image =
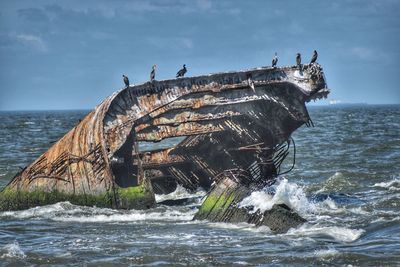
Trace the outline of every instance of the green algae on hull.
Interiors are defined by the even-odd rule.
[[[232,192],[230,193],[226,192],[228,193],[223,193],[219,196],[217,196],[213,194],[208,195],[196,215],[195,219],[199,219],[201,218],[210,216],[210,213],[223,214],[230,206],[235,198],[235,194]]]
[[[128,209],[145,209],[154,206],[155,200],[153,191],[143,184],[138,186],[125,188],[117,188],[114,190],[115,194],[109,192],[101,193],[96,195],[88,194],[71,194],[57,191],[47,192],[40,190],[35,190],[30,192],[21,190],[15,190],[8,188],[4,188],[0,193],[0,211],[21,210],[39,206],[48,205],[64,201],[68,201],[73,204],[84,206],[93,206],[105,208]]]
[[[225,177],[211,190],[196,214],[194,218],[196,220],[207,220],[213,222],[218,222],[239,223],[243,222],[255,225],[256,226],[267,226],[272,231],[276,233],[285,233],[291,228],[297,227],[307,221],[300,216],[286,205],[284,204],[276,204],[269,210],[262,212],[259,210],[253,212],[251,207],[241,207],[240,202],[258,188],[249,187],[232,180],[228,177]]]

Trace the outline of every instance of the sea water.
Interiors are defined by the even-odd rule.
[[[322,265],[357,266],[400,266],[400,105],[362,106],[343,106],[309,107],[310,114],[315,124],[314,128],[301,127],[293,135],[296,145],[296,165],[292,172],[285,175],[271,188],[258,191],[242,201],[241,205],[252,205],[262,210],[266,210],[276,203],[284,203],[294,209],[309,222],[284,234],[274,234],[266,227],[256,227],[243,223],[239,224],[217,223],[192,220],[206,192],[200,189],[192,194],[181,187],[169,195],[156,195],[157,201],[178,198],[191,197],[195,199],[186,205],[171,207],[160,205],[147,211],[105,209],[93,207],[83,207],[64,202],[22,211],[0,212],[0,266],[63,265],[86,266],[125,266],[130,265],[163,266],[193,265],[208,266],[224,265],[231,266],[276,265],[303,266]],[[22,111],[18,112],[0,112],[0,188],[4,187],[20,169],[30,163],[75,125],[88,111]],[[282,168],[290,169],[292,160],[290,155]]]

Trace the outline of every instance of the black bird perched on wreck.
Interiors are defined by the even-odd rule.
[[[272,60],[272,67],[274,67],[275,68],[277,64],[278,60],[277,54],[275,51],[275,54]]]
[[[122,74],[123,80],[124,82],[126,87],[129,87],[130,82],[129,84],[129,78],[127,76],[123,75]]]
[[[150,82],[153,82],[155,79],[155,75],[156,65],[153,65],[152,68],[152,70],[150,74]]]
[[[183,77],[184,77],[185,73],[187,72],[186,65],[184,64],[182,69],[179,70],[176,75],[176,78]]]
[[[297,53],[296,58],[296,63],[299,69],[300,71],[301,69],[301,54],[299,53]]]
[[[313,53],[310,63],[311,64],[316,62],[318,55],[317,51],[315,50],[314,49]]]

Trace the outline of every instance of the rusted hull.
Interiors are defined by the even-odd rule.
[[[280,145],[286,141],[294,130],[310,120],[305,104],[312,99],[324,97],[328,94],[322,69],[318,64],[305,65],[301,74],[295,67],[273,68],[261,68],[237,72],[221,73],[203,76],[160,81],[129,87],[115,93],[103,101],[77,125],[46,152],[16,176],[2,192],[21,194],[28,192],[39,192],[50,194],[56,192],[69,200],[73,196],[83,196],[88,199],[101,195],[108,200],[103,205],[115,208],[145,208],[154,204],[153,187],[157,194],[172,191],[178,183],[189,189],[195,189],[200,186],[209,187],[214,180],[215,176],[227,169],[236,168],[246,169],[253,165],[258,171],[260,180],[267,180],[279,173],[279,163],[274,161]],[[185,137],[180,143],[167,149],[151,151],[135,151],[136,142],[156,142],[173,137]],[[145,196],[133,194],[132,197],[145,197],[146,205],[126,205],[126,190],[142,186],[146,192]],[[14,209],[9,205],[0,208],[5,209]],[[138,175],[141,169],[145,170],[143,175]],[[86,205],[92,205],[92,201],[87,201]],[[35,204],[48,204],[39,202]]]

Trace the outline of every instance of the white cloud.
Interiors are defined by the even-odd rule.
[[[153,46],[159,49],[192,49],[194,45],[192,39],[185,37],[149,37],[151,38],[147,38],[148,43]]]
[[[191,39],[187,38],[182,38],[181,41],[183,47],[186,48],[190,49],[193,48],[193,41]]]
[[[211,2],[208,0],[198,0],[197,3],[198,7],[203,10],[206,10],[211,8]]]
[[[305,31],[304,27],[300,24],[300,22],[295,21],[291,21],[290,25],[289,26],[289,32],[293,34],[303,34]]]
[[[242,9],[236,8],[232,8],[228,10],[229,14],[234,15],[240,15],[242,11],[240,10]]]
[[[362,47],[358,46],[359,47],[354,47],[351,49],[351,53],[355,56],[359,58],[359,59],[366,60],[374,59],[375,57],[375,55],[372,49],[366,47]]]
[[[21,43],[26,46],[33,48],[38,51],[43,52],[47,52],[48,50],[46,43],[43,40],[43,39],[37,36],[28,34],[20,34],[16,36],[17,41]]]

